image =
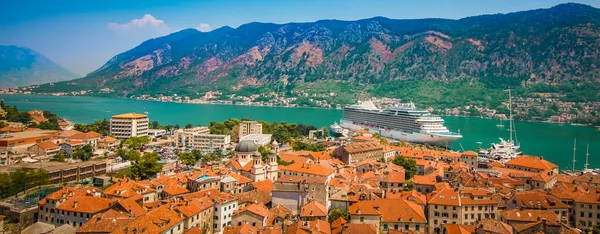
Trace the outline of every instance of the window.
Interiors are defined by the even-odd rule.
[[[419,231],[420,229],[420,225],[416,225],[416,231]]]
[[[409,225],[405,225],[404,229],[405,227],[405,230],[409,230]]]
[[[398,224],[395,224],[394,227],[395,230],[398,230]]]
[[[384,230],[387,230],[388,228],[388,224],[384,224],[383,226]]]
[[[360,217],[360,222],[364,222],[364,217]]]

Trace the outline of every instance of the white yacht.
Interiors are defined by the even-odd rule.
[[[479,155],[490,159],[505,162],[517,157],[519,157],[522,153],[519,151],[520,147],[513,139],[513,134],[516,140],[516,132],[514,127],[514,123],[512,113],[512,98],[511,91],[512,90],[508,89],[509,97],[509,140],[507,141],[502,138],[499,138],[500,142],[498,143],[491,143],[491,148],[479,151]]]

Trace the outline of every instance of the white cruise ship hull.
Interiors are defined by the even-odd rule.
[[[426,144],[444,147],[448,147],[457,140],[463,136],[456,134],[443,134],[431,133],[413,132],[411,133],[403,132],[391,129],[389,130],[378,128],[374,128],[367,126],[363,126],[354,124],[350,121],[341,120],[339,125],[345,128],[352,129],[356,130],[365,129],[374,134],[379,134],[384,137],[392,138],[392,139],[416,143],[422,144]]]

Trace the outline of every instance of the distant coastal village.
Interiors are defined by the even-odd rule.
[[[2,101],[0,117],[0,230],[5,233],[215,233],[223,234],[314,233],[324,234],[345,233],[437,233],[458,234],[473,233],[581,233],[596,232],[600,227],[600,175],[586,165],[583,170],[560,171],[559,166],[541,157],[509,152],[506,160],[494,160],[483,152],[458,152],[442,147],[395,140],[363,129],[343,128],[343,136],[327,129],[303,124],[274,123],[245,119],[230,119],[205,126],[183,125],[162,125],[144,113],[126,113],[114,115],[110,119],[87,124],[72,124],[48,111],[34,110],[24,112]],[[398,100],[386,99],[391,107]]]
[[[530,97],[522,97],[516,96],[513,100],[513,119],[521,121],[532,121],[581,126],[600,126],[600,102],[577,102],[561,101],[559,94],[538,93]],[[336,103],[331,99],[340,94],[334,92],[317,94],[303,91],[295,94],[291,97],[282,96],[276,92],[260,94],[252,94],[248,96],[239,96],[235,94],[225,95],[218,91],[209,91],[199,98],[191,98],[187,96],[171,95],[142,95],[128,97],[137,100],[199,104],[214,104],[283,107],[303,107],[337,109],[342,109],[354,103]],[[473,105],[458,106],[451,108],[438,108],[423,106],[421,108],[436,114],[450,116],[465,116],[508,120],[508,102],[502,102],[503,108],[495,109]],[[387,108],[402,103],[403,99],[382,97],[369,97],[363,99],[373,101],[379,108]],[[0,94],[32,94],[29,89],[35,86],[20,88],[0,89]],[[67,93],[63,92],[44,94],[42,95],[65,96],[84,96],[91,95],[91,91],[75,91]],[[110,89],[104,89],[99,92],[111,93]]]

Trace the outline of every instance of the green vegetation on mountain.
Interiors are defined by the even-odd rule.
[[[63,81],[73,79],[79,77],[37,52],[30,49],[14,46],[6,46],[0,45],[0,88],[18,87],[36,84],[42,84],[52,82]]]
[[[31,91],[38,92],[57,92],[88,91],[85,95],[129,97],[143,95],[172,95],[200,97],[209,91],[220,91],[219,100],[240,101],[230,94],[248,97],[254,94],[276,93],[280,96],[297,97],[301,92],[332,95],[298,98],[293,103],[308,106],[314,105],[309,99],[317,100],[322,99],[334,104],[353,103],[359,95],[395,97],[413,101],[422,106],[443,107],[465,106],[470,104],[498,108],[507,97],[503,90],[509,87],[516,89],[516,94],[527,94],[537,92],[558,92],[562,101],[600,101],[598,79],[600,72],[600,10],[587,5],[568,3],[550,8],[511,13],[469,17],[457,20],[437,19],[398,20],[379,17],[354,21],[324,20],[308,23],[271,24],[267,23],[249,23],[235,29],[226,27],[207,32],[188,29],[159,38],[149,40],[130,50],[115,56],[99,69],[80,79],[41,86]]]

